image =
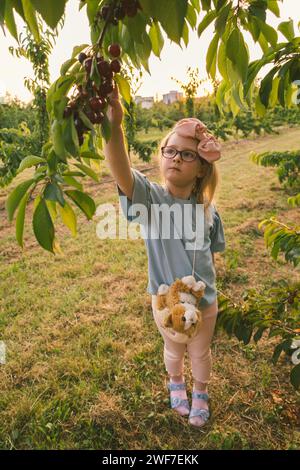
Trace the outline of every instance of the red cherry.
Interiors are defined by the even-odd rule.
[[[96,123],[100,124],[103,120],[104,118],[104,114],[101,112],[99,112],[96,116],[95,123]]]
[[[96,117],[97,117],[95,113],[92,111],[86,111],[85,113],[88,118],[91,122],[92,124],[96,123]]]
[[[112,57],[116,57],[116,58],[120,56],[122,51],[120,45],[116,43],[117,44],[111,44],[108,49],[109,52]]]
[[[94,95],[94,97],[89,99],[89,103],[92,110],[97,112],[104,108],[105,104],[102,99],[96,98]]]
[[[78,57],[78,60],[82,65],[83,63],[87,58],[87,55],[83,52],[81,52]]]
[[[72,115],[73,110],[70,106],[66,106],[66,108],[64,110],[63,117],[66,118]]]
[[[109,82],[104,82],[100,85],[99,90],[100,95],[105,97],[106,96],[113,91],[113,84],[110,80]]]
[[[134,4],[130,4],[126,9],[126,13],[128,17],[132,17],[136,16],[138,9],[138,7],[136,3]]]
[[[87,73],[90,74],[92,65],[92,58],[87,58],[84,62],[84,66],[85,68]]]
[[[107,6],[103,6],[101,10],[100,14],[103,20],[106,20],[108,16],[109,10],[109,6],[105,5]]]
[[[124,6],[120,4],[120,5],[115,8],[114,13],[115,18],[119,19],[120,20],[124,19],[124,18],[126,14]]]
[[[103,60],[98,63],[98,69],[100,76],[105,77],[106,77],[110,76],[111,72],[110,65],[108,61]]]
[[[76,108],[77,106],[77,102],[75,100],[71,100],[68,104],[69,106],[72,110]]]
[[[121,64],[119,60],[118,59],[114,59],[111,63],[110,65],[111,67],[112,72],[117,73],[119,73],[121,69]]]

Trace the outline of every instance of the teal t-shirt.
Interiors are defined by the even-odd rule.
[[[149,236],[150,231],[144,232],[148,234],[143,238],[146,246],[148,257],[148,282],[147,293],[152,294],[157,294],[158,287],[162,284],[170,285],[176,279],[192,274],[193,260],[195,254],[194,275],[196,281],[201,280],[206,284],[204,294],[199,303],[199,307],[205,308],[213,303],[217,295],[216,286],[216,274],[211,253],[225,251],[225,238],[223,224],[215,205],[211,204],[208,217],[202,217],[203,225],[202,246],[194,252],[194,250],[186,248],[190,237],[185,238],[184,227],[181,233],[182,237],[178,239],[174,235],[176,229],[172,215],[169,223],[171,236],[167,239],[163,236],[155,237]],[[168,189],[157,183],[149,181],[147,177],[138,170],[131,168],[134,179],[132,200],[128,199],[117,184],[117,189],[123,214],[129,222],[139,219],[136,223],[143,225],[145,220],[140,218],[140,212],[134,216],[129,213],[133,204],[142,204],[147,214],[147,224],[148,230],[154,220],[151,205],[160,205],[165,204],[172,206],[177,203],[184,209],[184,204],[190,204],[192,218],[188,219],[193,222],[190,229],[196,230],[196,209],[197,203],[194,194],[188,199],[177,198],[171,195]],[[182,223],[186,223],[184,217]]]

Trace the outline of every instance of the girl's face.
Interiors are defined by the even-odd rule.
[[[166,145],[180,151],[186,150],[190,150],[197,153],[196,159],[192,161],[184,161],[178,152],[173,158],[165,158],[161,153],[161,164],[163,175],[167,184],[172,187],[191,190],[197,177],[203,177],[204,167],[198,154],[197,149],[198,141],[192,138],[179,136],[175,133],[169,137]]]

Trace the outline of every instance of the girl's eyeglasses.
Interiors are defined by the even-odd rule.
[[[164,157],[170,159],[174,158],[178,153],[179,153],[183,161],[190,162],[194,161],[198,156],[198,153],[193,151],[187,150],[180,151],[174,148],[169,146],[166,146],[161,148],[161,152]]]

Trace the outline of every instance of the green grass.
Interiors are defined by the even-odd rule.
[[[151,298],[147,292],[147,257],[143,240],[100,240],[96,235],[97,217],[89,223],[79,214],[78,237],[73,239],[64,227],[59,226],[59,238],[63,253],[53,256],[39,248],[32,234],[31,219],[27,217],[24,253],[15,242],[14,226],[8,223],[3,209],[7,191],[2,189],[0,193],[1,248],[0,297],[0,337],[7,345],[7,362],[0,366],[0,447],[7,449],[108,449],[294,449],[300,447],[299,422],[299,396],[289,383],[290,363],[283,357],[275,368],[270,361],[276,338],[268,341],[264,338],[256,345],[252,342],[247,346],[217,330],[212,343],[213,375],[209,389],[212,417],[208,425],[201,430],[192,428],[169,408],[169,396],[165,386],[166,373],[163,362],[163,342],[152,318]],[[294,279],[299,276],[299,270],[293,270],[284,263],[271,262],[257,223],[275,212],[281,220],[299,221],[299,211],[287,209],[286,196],[277,180],[275,170],[256,166],[248,160],[248,152],[299,148],[300,130],[293,128],[277,136],[262,137],[238,143],[230,142],[224,145],[224,154],[219,163],[221,181],[216,200],[226,231],[227,251],[217,256],[218,288],[237,300],[249,286],[262,291],[278,278]],[[108,202],[119,205],[114,183],[102,185],[93,183],[88,188],[98,204]],[[146,175],[153,181],[159,181],[157,161],[138,167],[157,166]],[[192,384],[189,361],[186,356],[186,378],[190,394]],[[103,176],[108,168],[103,161]],[[132,163],[137,166],[137,158],[133,156]]]

